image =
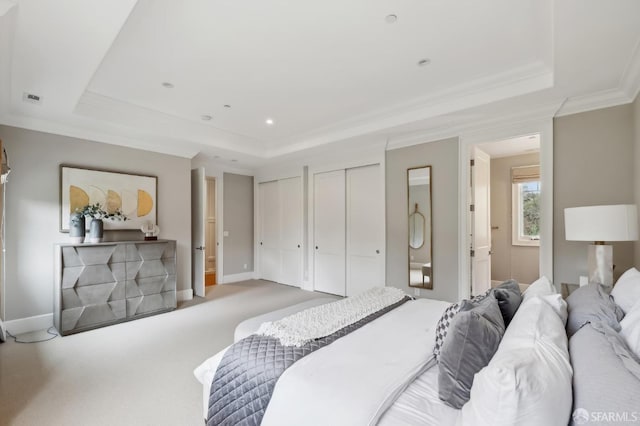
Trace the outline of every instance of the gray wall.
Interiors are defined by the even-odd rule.
[[[561,117],[554,119],[554,282],[559,283],[577,283],[580,275],[587,275],[587,242],[566,241],[564,227],[564,208],[589,205],[612,204],[634,204],[634,161],[633,108],[631,104],[619,106]],[[613,244],[615,270],[614,280],[634,264],[634,242],[619,242]],[[636,168],[640,165],[636,162]]]
[[[5,287],[6,321],[51,313],[53,305],[53,244],[68,241],[68,234],[59,232],[59,194],[60,188],[59,165],[63,163],[87,167],[158,176],[158,215],[161,238],[177,240],[178,254],[177,289],[182,290],[191,288],[190,268],[191,260],[190,191],[184,189],[190,187],[190,160],[182,158],[50,134],[4,126],[0,126],[0,136],[6,148],[12,170],[6,190],[6,277]],[[106,232],[105,240],[143,239],[142,233],[137,231]]]
[[[387,253],[386,274],[387,285],[400,288],[412,295],[414,290],[408,287],[408,196],[406,172],[408,168],[428,165],[432,166],[433,259],[434,290],[421,290],[421,296],[454,302],[458,298],[458,144],[455,138],[392,150],[386,152],[386,249]]]
[[[228,173],[224,173],[223,182],[223,212],[224,230],[230,234],[224,238],[224,254],[223,258],[224,266],[224,276],[254,271],[254,210],[253,177]],[[243,268],[246,263],[247,269]]]
[[[499,228],[491,231],[492,240],[491,249],[492,253],[491,260],[491,276],[492,280],[504,281],[510,279],[514,279],[520,283],[530,284],[539,277],[539,247],[523,246],[512,245],[512,194],[511,167],[539,164],[539,153],[528,154],[492,159],[491,163],[491,226]]]

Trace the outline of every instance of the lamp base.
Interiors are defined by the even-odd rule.
[[[595,244],[590,244],[588,250],[588,267],[589,283],[599,283],[608,286],[613,286],[613,250],[611,245]]]

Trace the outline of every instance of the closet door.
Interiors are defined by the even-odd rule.
[[[347,281],[346,288],[346,296],[351,296],[373,287],[383,287],[385,282],[384,271],[384,205],[380,166],[380,164],[346,170],[346,177],[347,252],[346,265]]]
[[[314,290],[344,296],[345,292],[345,233],[346,229],[345,212],[345,170],[314,174],[314,181]]]
[[[281,212],[280,219],[280,251],[281,255],[280,278],[280,283],[298,287],[300,287],[302,275],[302,217],[303,211],[301,177],[278,180],[279,188]]]
[[[278,181],[274,181],[259,184],[260,221],[260,239],[259,243],[260,265],[260,275],[262,279],[278,282],[281,264],[280,253],[280,202]]]

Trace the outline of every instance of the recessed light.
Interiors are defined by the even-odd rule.
[[[203,115],[202,114],[201,119],[205,121],[209,121],[213,118],[212,117],[211,115]]]
[[[426,58],[419,60],[417,63],[417,65],[422,67],[423,66],[429,65],[431,62],[431,60],[427,58]]]
[[[395,23],[397,20],[398,19],[397,15],[393,14],[390,14],[385,17],[385,22],[389,24]]]
[[[274,120],[270,118],[269,118],[265,120],[265,123],[270,126],[274,125]]]
[[[227,104],[226,105],[225,103],[224,108],[231,108],[231,105]]]
[[[168,82],[162,82],[162,86],[169,89],[174,88],[174,85],[172,83]]]

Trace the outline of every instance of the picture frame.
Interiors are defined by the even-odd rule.
[[[72,213],[77,208],[81,208],[88,204],[100,203],[103,209],[109,213],[119,209],[128,218],[124,221],[104,220],[104,230],[140,230],[141,226],[149,223],[157,225],[157,176],[127,173],[110,170],[93,169],[61,164],[60,169],[60,232],[69,232],[69,221]],[[87,220],[88,227],[91,220]]]

